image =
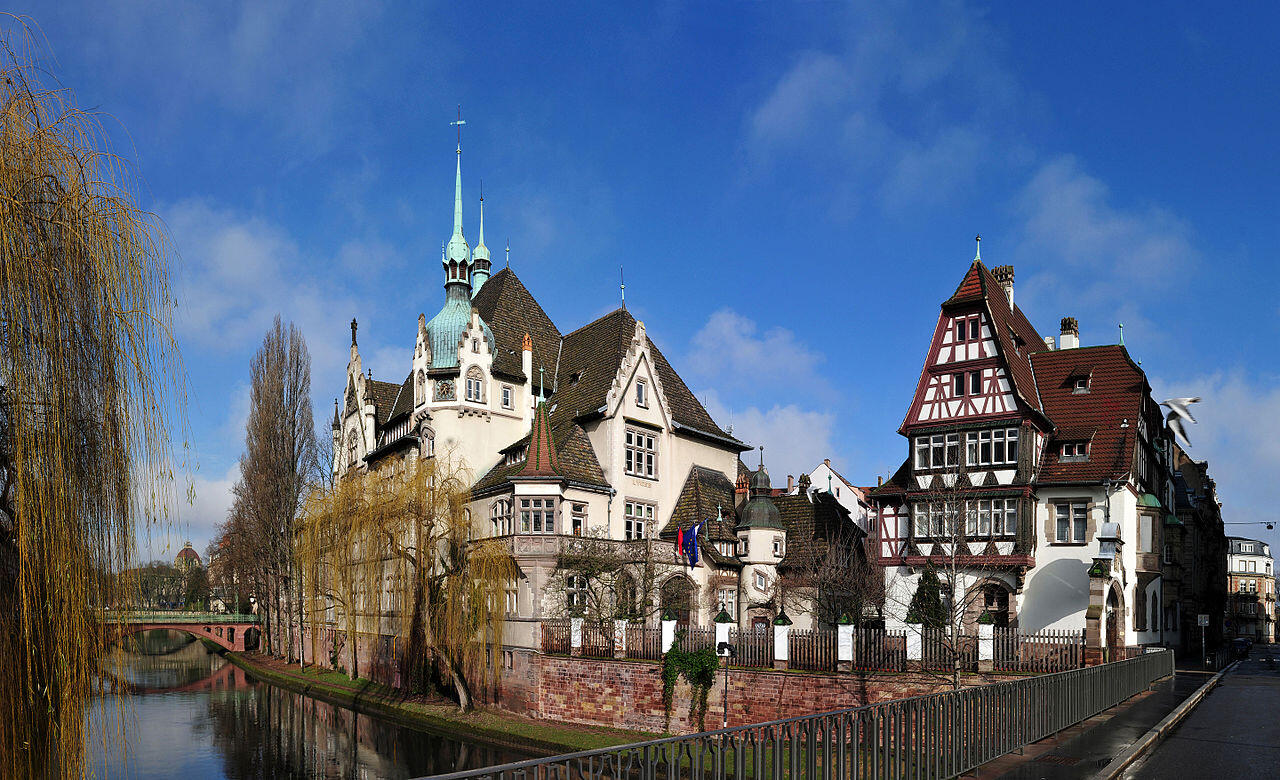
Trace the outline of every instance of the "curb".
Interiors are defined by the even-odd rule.
[[[1113,780],[1149,750],[1155,746],[1189,714],[1219,681],[1240,662],[1236,661],[1231,663],[1212,677],[1155,726],[1093,776],[1091,780]]]

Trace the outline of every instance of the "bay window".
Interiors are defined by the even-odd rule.
[[[520,503],[520,529],[522,533],[549,534],[555,534],[555,498],[521,498]]]

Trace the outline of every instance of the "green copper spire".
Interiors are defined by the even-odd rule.
[[[462,185],[460,165],[460,145],[457,151],[457,163],[455,185],[454,225],[452,234],[447,244],[446,259],[446,264],[455,264],[466,267],[469,260],[469,248],[463,234],[462,209]],[[455,281],[456,277],[451,273],[448,281]]]
[[[490,253],[484,242],[484,208],[483,187],[481,183],[480,212],[480,219],[478,243],[473,252],[473,267],[472,276],[473,298],[489,278],[491,269],[491,260]]]

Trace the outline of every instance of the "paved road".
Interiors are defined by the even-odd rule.
[[[1280,710],[1280,648],[1273,645],[1255,645],[1250,656],[1222,679],[1187,717],[1153,752],[1125,772],[1125,778],[1198,778],[1203,777],[1270,778],[1280,777],[1280,719],[1275,716]]]

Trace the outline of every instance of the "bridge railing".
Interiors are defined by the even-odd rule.
[[[260,617],[255,614],[215,613],[173,611],[113,611],[106,613],[104,620],[109,623],[160,623],[183,624],[200,624],[257,623]]]
[[[619,746],[436,776],[436,780],[585,780],[589,778],[632,778],[639,780],[694,777],[699,780],[809,778],[942,778],[956,776],[1093,716],[1141,692],[1175,670],[1171,651],[1163,650],[1112,663],[814,715]]]

